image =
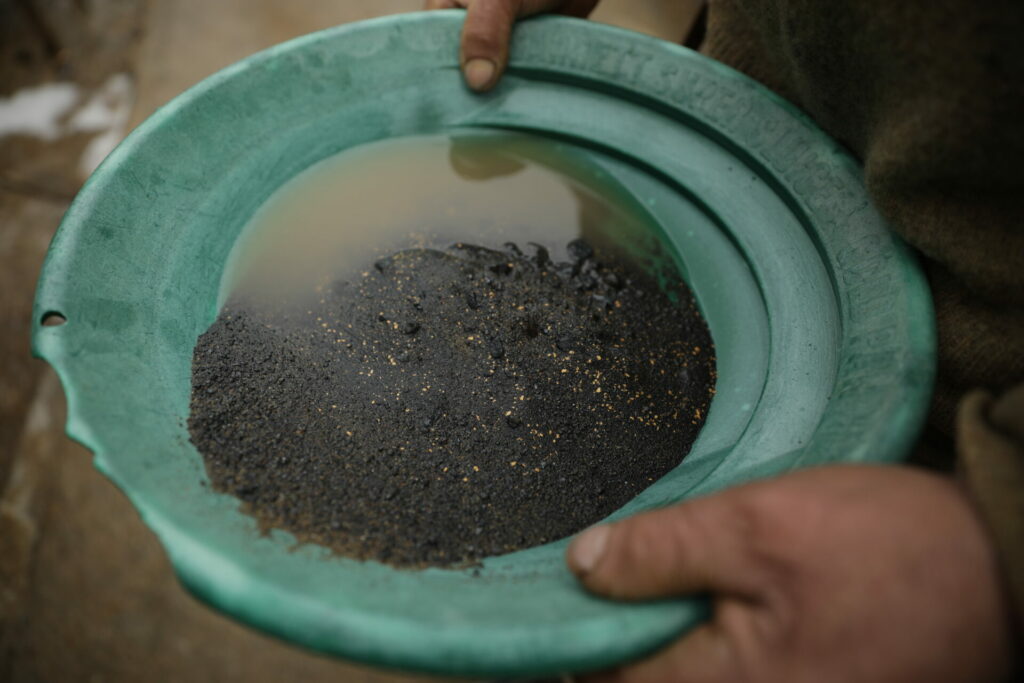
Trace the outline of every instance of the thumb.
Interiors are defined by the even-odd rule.
[[[522,0],[474,0],[469,3],[463,28],[460,60],[467,85],[475,91],[482,92],[491,89],[499,80],[507,65],[512,28],[522,8]]]
[[[639,600],[704,592],[727,593],[737,597],[756,597],[764,564],[757,561],[754,545],[755,519],[741,489],[638,515],[620,522],[593,527],[584,532],[571,543],[567,552],[568,567],[589,591],[611,598]]]
[[[468,8],[462,33],[460,62],[467,85],[475,91],[482,92],[489,90],[499,81],[507,66],[509,58],[509,46],[513,27],[517,19],[541,13],[557,11],[577,17],[586,17],[596,4],[598,0],[430,0],[433,6],[442,7],[462,6]]]

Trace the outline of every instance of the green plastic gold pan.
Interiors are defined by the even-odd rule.
[[[211,606],[264,631],[312,649],[372,664],[446,674],[524,676],[603,667],[653,651],[706,617],[706,605],[696,599],[621,605],[592,597],[580,589],[562,563],[566,540],[486,560],[481,570],[403,570],[339,557],[316,545],[298,546],[287,532],[262,534],[234,497],[213,492],[187,432],[191,357],[197,338],[214,320],[225,264],[243,226],[277,188],[321,159],[357,145],[387,138],[478,129],[509,130],[568,141],[649,209],[699,302],[716,343],[719,380],[707,423],[687,459],[613,515],[613,519],[796,468],[832,462],[897,461],[907,453],[922,423],[933,378],[934,330],[927,286],[909,251],[892,235],[868,200],[858,165],[798,111],[747,78],[684,48],[613,28],[560,17],[525,22],[516,33],[510,72],[494,92],[480,97],[465,89],[456,65],[460,12],[401,15],[330,29],[266,50],[205,80],[158,111],[110,155],[76,198],[50,248],[35,300],[34,351],[58,371],[69,402],[68,434],[94,452],[96,466],[122,489],[163,544],[183,584]],[[62,326],[41,325],[51,312],[67,318]]]

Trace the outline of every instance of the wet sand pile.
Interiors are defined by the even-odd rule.
[[[463,563],[551,541],[577,532],[615,510],[682,461],[702,425],[713,392],[715,360],[709,334],[685,285],[679,280],[661,284],[616,265],[598,263],[590,246],[579,240],[569,246],[570,262],[553,263],[544,248],[492,250],[468,245],[403,251],[376,262],[359,276],[324,289],[308,306],[273,306],[232,299],[194,349],[190,432],[216,489],[237,495],[265,527],[283,528],[306,540],[325,544],[345,554],[408,566]]]

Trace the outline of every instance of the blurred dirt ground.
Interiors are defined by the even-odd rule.
[[[29,321],[35,283],[50,237],[87,174],[124,134],[167,100],[214,71],[256,51],[293,37],[340,23],[420,8],[418,0],[0,0],[0,680],[13,682],[140,681],[407,681],[424,679],[377,671],[314,655],[252,631],[202,606],[178,585],[159,545],[123,496],[92,468],[89,453],[63,436],[64,400],[54,374],[40,362],[29,358]],[[606,0],[593,18],[676,41],[683,39],[695,17],[699,0]]]

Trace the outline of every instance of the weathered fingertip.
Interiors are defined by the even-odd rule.
[[[605,553],[611,533],[611,528],[607,525],[600,525],[589,529],[580,534],[571,544],[568,550],[568,561],[570,568],[576,575],[581,577],[593,571],[600,562]]]
[[[497,72],[497,66],[492,60],[484,58],[473,58],[466,62],[463,68],[464,75],[467,85],[474,91],[481,92],[490,88]]]

